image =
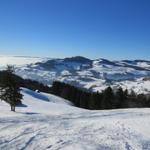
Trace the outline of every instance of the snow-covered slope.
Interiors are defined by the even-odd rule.
[[[7,64],[16,64],[17,69],[16,70],[17,74],[24,78],[28,78],[39,81],[50,86],[54,80],[58,80],[73,84],[73,85],[85,88],[96,91],[100,91],[108,86],[117,87],[121,86],[130,90],[134,90],[140,93],[150,93],[150,79],[146,80],[144,79],[150,77],[150,61],[142,60],[129,60],[115,61],[111,61],[104,59],[91,60],[83,57],[76,57],[61,59],[38,58],[26,57],[0,57],[1,70]]]
[[[150,132],[149,128],[150,122],[150,109],[131,109],[103,111],[92,111],[80,109],[73,106],[67,101],[58,97],[54,96],[50,94],[40,93],[36,93],[24,88],[22,92],[24,96],[23,101],[24,106],[16,108],[16,113],[10,112],[9,107],[6,103],[0,101],[0,150],[45,150],[56,150],[60,149],[61,150],[146,150],[150,149]]]
[[[48,113],[52,114],[52,112],[56,114],[55,115],[59,114],[59,115],[63,113],[64,114],[65,110],[67,113],[70,109],[72,111],[72,103],[62,98],[60,98],[56,96],[50,94],[42,93],[38,93],[28,89],[22,88],[23,99],[22,101],[23,103],[24,104],[19,107],[17,107],[17,112],[19,112],[21,114],[27,114],[25,113],[34,114],[41,114],[39,113],[50,114]],[[8,104],[2,101],[0,105],[0,110],[8,111]],[[8,116],[10,115],[6,113],[1,116],[2,117]]]

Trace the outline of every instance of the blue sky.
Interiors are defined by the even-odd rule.
[[[150,59],[150,0],[0,0],[0,55],[16,55],[56,57],[65,57],[79,55],[85,56],[91,58],[99,58],[101,57],[111,59]]]

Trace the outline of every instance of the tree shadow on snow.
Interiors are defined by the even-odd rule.
[[[28,106],[24,104],[20,104],[16,107],[28,107]]]
[[[39,100],[47,101],[48,103],[49,100],[47,96],[46,98],[46,96],[39,93],[37,93],[33,91],[28,90],[24,90],[25,93]]]
[[[25,115],[36,115],[41,113],[29,112],[18,112]]]

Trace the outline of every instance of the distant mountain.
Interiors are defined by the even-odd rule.
[[[77,57],[65,58],[64,61],[67,62],[75,62],[78,63],[76,62],[85,64],[88,63],[92,63],[92,60],[89,59],[81,56],[75,56]]]
[[[93,60],[80,56],[72,57],[70,58],[58,59],[42,58],[32,57],[20,57],[0,57],[0,66],[2,70],[6,64],[16,64],[17,69],[15,73],[22,77],[31,79],[36,80],[48,85],[51,85],[54,80],[58,80],[72,84],[76,86],[82,87],[87,89],[96,91],[100,91],[107,87],[107,86],[111,86],[115,88],[121,86],[125,89],[134,90],[139,93],[146,93],[150,92],[150,80],[148,80],[150,77],[150,61],[146,60],[130,60],[112,61],[105,59],[99,59]]]

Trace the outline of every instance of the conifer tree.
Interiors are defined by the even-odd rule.
[[[8,103],[9,103],[10,107],[11,107],[11,111],[15,111],[15,108],[17,104],[21,103],[22,95],[20,92],[20,88],[17,83],[14,77],[14,74],[15,70],[14,66],[7,66],[7,68],[5,72],[5,76],[3,78],[3,82],[1,86],[1,90],[0,94],[1,92],[0,98]]]
[[[104,109],[110,109],[115,108],[114,101],[114,95],[113,91],[111,87],[109,87],[105,89],[103,97],[103,101]]]
[[[117,90],[116,95],[115,101],[116,105],[115,103],[116,107],[117,108],[121,108],[123,103],[125,99],[124,91],[123,91],[121,87]]]

